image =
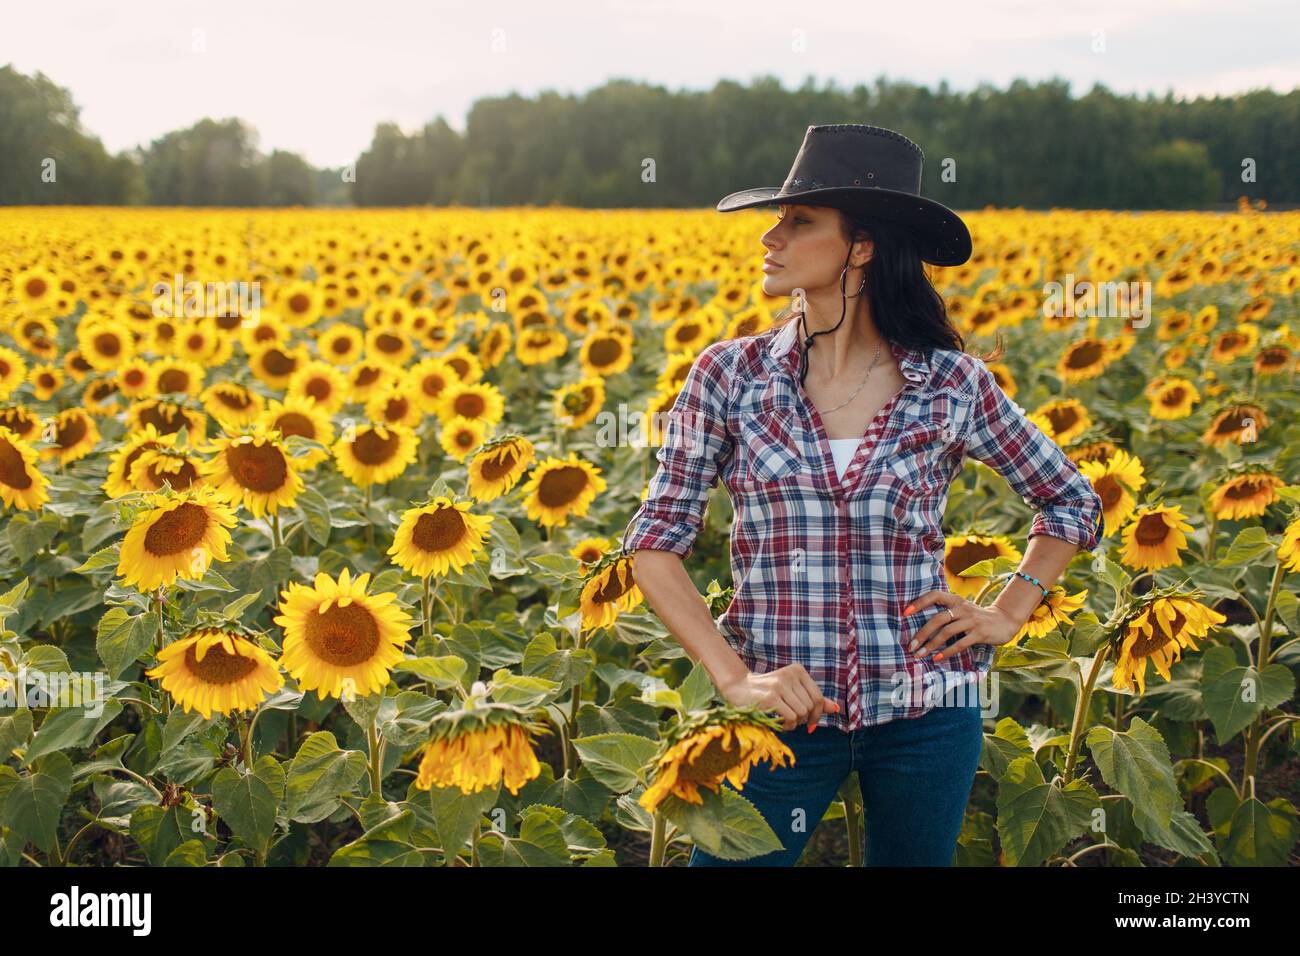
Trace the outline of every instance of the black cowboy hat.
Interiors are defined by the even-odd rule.
[[[971,239],[967,226],[957,214],[944,205],[919,194],[924,153],[916,143],[901,134],[881,127],[857,124],[810,125],[786,179],[780,187],[756,187],[729,194],[716,204],[717,212],[727,212],[764,205],[797,204],[832,206],[851,212],[886,220],[906,227],[915,237],[921,259],[937,265],[954,266],[966,262],[971,254]]]

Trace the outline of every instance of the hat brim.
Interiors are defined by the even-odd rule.
[[[790,204],[827,205],[879,218],[907,227],[915,235],[921,259],[934,265],[955,266],[965,263],[971,257],[972,245],[969,230],[961,217],[943,204],[919,195],[876,187],[849,188],[835,187],[785,193],[778,187],[756,187],[729,194],[717,203],[717,212],[728,212],[769,205]]]

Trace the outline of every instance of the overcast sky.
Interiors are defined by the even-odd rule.
[[[85,126],[116,152],[207,117],[239,116],[258,128],[261,149],[288,148],[318,165],[343,165],[367,147],[376,122],[393,121],[410,130],[441,114],[458,130],[475,98],[517,92],[528,97],[544,89],[580,94],[614,77],[658,83],[670,89],[708,89],[721,78],[746,83],[756,75],[773,73],[790,89],[812,75],[820,87],[833,78],[842,88],[886,78],[966,90],[983,81],[1004,89],[1011,79],[1066,78],[1077,96],[1099,81],[1118,93],[1189,96],[1239,93],[1264,86],[1284,93],[1300,85],[1300,5],[1291,0],[1106,0],[1066,2],[1023,0],[827,3],[792,0],[592,0],[586,2],[371,0],[64,0],[51,4],[7,2],[3,8],[0,61],[26,73],[41,71],[74,94]]]

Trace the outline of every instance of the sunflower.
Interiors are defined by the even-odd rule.
[[[234,512],[217,498],[209,486],[199,485],[181,492],[152,494],[146,500],[150,507],[137,518],[123,540],[117,572],[124,586],[135,586],[143,592],[169,586],[179,577],[186,580],[200,580],[211,563],[228,561],[227,548],[231,540],[229,529],[238,524]]]
[[[1111,359],[1104,341],[1091,337],[1084,337],[1068,345],[1056,367],[1057,374],[1065,382],[1074,383],[1096,378],[1102,375]]]
[[[510,491],[517,483],[536,457],[533,444],[527,438],[517,435],[508,435],[490,442],[474,455],[467,467],[469,482],[469,492],[480,502],[491,501]]]
[[[527,496],[525,502],[528,517],[547,527],[566,525],[570,516],[584,516],[597,495],[607,487],[598,467],[577,458],[571,451],[565,460],[550,456],[535,469],[523,489]]]
[[[170,450],[163,448],[146,448],[134,459],[129,471],[131,484],[135,490],[152,492],[161,491],[165,483],[175,490],[184,490],[201,480],[202,459],[179,450]]]
[[[1214,489],[1210,496],[1210,509],[1215,518],[1221,520],[1236,520],[1263,516],[1269,506],[1280,501],[1277,489],[1287,486],[1285,481],[1261,467],[1253,467],[1245,473],[1231,478]]]
[[[632,555],[607,553],[586,574],[586,581],[580,593],[581,627],[585,629],[608,627],[614,623],[620,613],[630,612],[642,603],[643,596],[632,575]]]
[[[435,413],[440,406],[443,393],[449,386],[457,383],[459,379],[455,372],[439,357],[427,357],[411,367],[407,373],[410,381],[414,383],[416,399],[422,412]]]
[[[445,424],[458,417],[474,420],[490,428],[501,422],[504,416],[504,397],[498,388],[488,383],[453,383],[443,391],[437,414]]]
[[[1171,376],[1165,379],[1148,394],[1151,403],[1150,414],[1152,418],[1160,420],[1175,420],[1185,418],[1191,414],[1196,403],[1200,401],[1200,394],[1191,381]]]
[[[1289,523],[1285,528],[1278,549],[1278,560],[1287,569],[1291,571],[1300,571],[1300,517]]]
[[[370,362],[364,361],[356,364],[348,371],[347,375],[351,391],[349,401],[356,403],[364,403],[371,395],[387,386],[394,378],[395,371],[392,367],[380,362]]]
[[[774,734],[779,724],[772,718],[752,709],[727,707],[696,715],[674,726],[668,733],[654,762],[654,781],[637,800],[641,807],[652,814],[669,795],[697,806],[704,804],[698,788],[706,788],[717,794],[724,780],[737,789],[743,789],[751,767],[762,761],[769,761],[772,770],[779,766],[794,766],[794,753]]]
[[[199,397],[206,411],[224,427],[236,430],[257,420],[265,406],[265,400],[260,394],[238,383],[227,381],[215,382],[203,390]]]
[[[435,574],[444,575],[451,571],[457,573],[475,560],[475,555],[483,549],[483,537],[487,534],[493,518],[489,515],[475,515],[469,512],[472,503],[468,501],[453,501],[446,496],[438,496],[426,505],[406,510],[396,531],[393,543],[387,552],[396,564],[420,579]]]
[[[199,363],[188,359],[168,358],[154,364],[150,367],[152,392],[156,395],[176,393],[198,398],[202,392],[205,370]]]
[[[503,322],[496,322],[491,324],[478,340],[477,347],[477,355],[485,369],[493,368],[500,363],[510,348],[512,337],[509,325]]]
[[[1080,471],[1090,482],[1102,501],[1105,524],[1104,534],[1108,535],[1127,521],[1136,507],[1136,500],[1130,492],[1137,490],[1146,483],[1142,462],[1122,449],[1117,449],[1112,457],[1103,462],[1083,460],[1077,463]]]
[[[292,325],[299,328],[306,328],[312,325],[320,316],[322,292],[312,282],[301,280],[282,286],[275,297],[275,308]]]
[[[997,535],[964,534],[948,536],[945,541],[945,559],[944,564],[947,583],[952,592],[964,597],[973,598],[981,591],[989,579],[982,577],[967,577],[962,574],[967,568],[986,560],[1005,557],[1018,562],[1023,555],[1007,536]]]
[[[93,416],[102,416],[115,415],[120,409],[120,391],[115,380],[111,378],[105,378],[89,383],[83,392],[82,399],[83,408]]]
[[[162,688],[187,712],[196,711],[207,720],[215,713],[225,714],[256,709],[266,695],[280,689],[285,682],[274,659],[256,643],[234,632],[205,626],[163,647],[157,653],[157,665],[145,671],[147,677],[160,679]]]
[[[144,394],[148,391],[151,385],[150,363],[143,359],[137,357],[126,362],[116,371],[116,377],[121,393],[128,398],[137,398]]]
[[[147,450],[174,446],[176,434],[162,435],[153,424],[147,424],[140,430],[128,433],[122,440],[120,445],[110,454],[106,478],[101,487],[108,498],[117,498],[137,490],[131,479],[131,469],[140,456]]]
[[[483,421],[456,416],[452,418],[444,424],[440,431],[439,438],[440,445],[447,455],[458,461],[463,461],[465,456],[482,445],[490,429]]]
[[[1152,505],[1138,510],[1132,520],[1124,529],[1121,536],[1122,543],[1121,562],[1129,567],[1148,571],[1183,564],[1177,552],[1187,546],[1186,533],[1194,529],[1182,513],[1179,505]]]
[[[518,707],[486,699],[486,688],[482,682],[475,682],[462,709],[438,715],[432,723],[430,740],[423,746],[415,786],[422,791],[435,787],[456,787],[468,795],[503,783],[513,796],[529,781],[539,776],[541,767],[532,746],[532,735],[552,732],[542,723],[529,720],[526,712]]]
[[[579,541],[568,553],[580,562],[584,574],[590,570],[611,547],[610,539],[599,537],[588,537]]]
[[[321,359],[334,366],[349,366],[359,358],[364,347],[364,337],[362,332],[353,326],[341,321],[335,323],[319,335],[316,341],[317,352]]]
[[[10,404],[0,408],[0,424],[6,427],[21,439],[29,442],[35,440],[40,433],[40,418],[22,406]]]
[[[417,457],[418,439],[414,431],[406,426],[368,423],[357,427],[351,435],[346,433],[335,442],[332,449],[339,470],[358,487],[387,482],[401,474]]]
[[[1088,592],[1084,590],[1069,596],[1062,587],[1054,587],[1049,590],[1048,595],[1033,611],[1021,629],[1008,643],[1015,646],[1025,637],[1035,638],[1043,636],[1054,631],[1062,624],[1071,623],[1072,615],[1082,608]]]
[[[580,363],[585,376],[600,376],[607,377],[624,371],[630,366],[633,357],[632,342],[632,333],[623,326],[614,325],[593,329],[583,341],[580,351]]]
[[[57,278],[48,270],[36,267],[17,272],[13,277],[12,287],[17,296],[19,302],[31,310],[36,312],[53,307],[58,294]]]
[[[190,439],[194,441],[200,441],[205,437],[207,428],[207,416],[203,413],[172,402],[155,399],[145,399],[135,403],[127,409],[128,428],[134,432],[152,424],[160,434],[170,434],[178,432],[183,428],[187,429]]]
[[[43,363],[33,367],[29,373],[29,377],[35,397],[41,401],[49,401],[62,386],[66,380],[65,373],[55,365],[48,363]]]
[[[36,510],[49,500],[47,489],[48,481],[38,468],[39,454],[29,444],[8,428],[0,424],[0,497],[6,506],[18,510]]]
[[[311,588],[292,581],[281,595],[280,614],[272,620],[285,629],[281,663],[303,690],[313,690],[321,697],[352,699],[380,691],[389,683],[391,669],[404,658],[403,647],[407,642],[412,617],[396,603],[394,593],[368,594],[369,572],[352,579],[349,569],[344,568],[337,580],[319,571]]]
[[[19,353],[9,348],[0,346],[0,400],[4,400],[26,380],[28,372],[26,363]]]
[[[543,328],[530,328],[520,332],[515,342],[515,356],[522,365],[538,365],[563,356],[568,351],[568,339],[560,330],[550,327]]]
[[[1237,403],[1224,408],[1214,416],[1209,426],[1201,436],[1201,441],[1216,448],[1232,441],[1240,445],[1253,443],[1259,440],[1259,435],[1268,425],[1270,420],[1261,407],[1250,403]]]
[[[591,376],[582,379],[575,383],[563,387],[555,393],[553,407],[556,418],[569,429],[577,429],[593,420],[603,407],[605,400],[605,390],[604,379],[600,376]]]
[[[110,318],[101,315],[84,318],[78,323],[76,333],[79,351],[85,360],[92,368],[102,371],[113,371],[132,358],[134,350],[134,341],[129,331],[116,326]]]
[[[256,421],[256,428],[262,432],[278,431],[286,441],[286,447],[293,447],[287,440],[292,436],[299,436],[322,444],[324,448],[308,448],[293,459],[299,472],[313,469],[330,456],[329,447],[334,440],[334,427],[328,415],[311,401],[304,398],[287,398],[282,402],[273,399],[267,408]]]
[[[1226,623],[1227,617],[1188,596],[1158,596],[1148,601],[1126,621],[1112,654],[1115,662],[1112,684],[1117,689],[1132,690],[1136,681],[1139,694],[1144,693],[1147,661],[1151,661],[1160,675],[1170,681],[1170,664],[1181,658],[1181,648],[1199,650],[1192,638],[1207,636],[1210,626]]]
[[[218,496],[230,504],[243,504],[255,518],[277,513],[281,507],[291,507],[305,486],[282,439],[272,434],[242,434],[237,436],[220,436],[201,450],[215,455],[202,463],[201,470],[204,477],[214,488]]]
[[[365,402],[366,416],[373,421],[388,424],[397,423],[413,427],[418,426],[423,417],[414,384],[404,376],[396,379],[383,389],[376,392]]]
[[[367,359],[397,368],[404,367],[414,353],[415,347],[409,336],[399,328],[370,328],[365,335]]]
[[[74,348],[65,353],[61,362],[62,367],[66,374],[75,381],[81,382],[95,369],[86,360],[80,349]]]
[[[295,371],[310,358],[303,346],[286,347],[276,343],[270,343],[257,349],[249,356],[248,363],[255,376],[270,388],[284,389]]]
[[[44,423],[43,432],[50,435],[55,447],[45,448],[41,453],[48,458],[56,458],[62,467],[88,455],[100,438],[100,433],[93,417],[83,408],[68,408]]]
[[[338,411],[348,401],[350,388],[346,375],[334,366],[320,360],[314,359],[301,365],[290,378],[286,388],[286,397],[300,397],[309,399],[331,415]]]

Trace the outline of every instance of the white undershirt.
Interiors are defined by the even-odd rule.
[[[861,440],[857,438],[845,438],[841,439],[829,439],[838,477],[842,478]]]

